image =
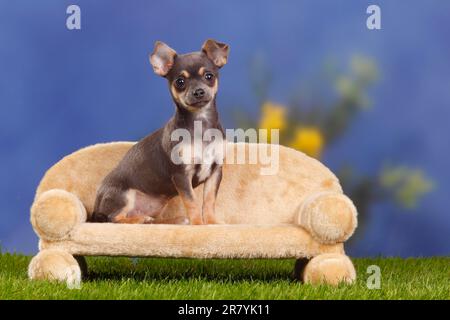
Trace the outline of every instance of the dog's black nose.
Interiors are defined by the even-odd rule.
[[[203,97],[205,93],[204,89],[198,88],[200,89],[196,89],[193,93],[194,96],[199,99]]]

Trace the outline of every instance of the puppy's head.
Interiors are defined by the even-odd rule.
[[[150,56],[150,61],[153,67],[155,73],[166,78],[169,84],[171,94],[174,100],[178,105],[187,110],[193,112],[197,111],[209,104],[215,97],[217,92],[218,84],[219,69],[226,64],[229,51],[229,46],[210,39],[203,44],[201,51],[187,54],[179,55],[172,49],[164,43],[157,41],[153,52]]]

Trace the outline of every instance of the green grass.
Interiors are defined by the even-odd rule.
[[[89,276],[84,281],[80,290],[69,289],[63,284],[44,281],[30,281],[27,277],[27,267],[31,257],[21,255],[4,253],[0,257],[0,299],[449,299],[450,285],[450,258],[426,258],[406,259],[394,258],[372,259],[354,259],[358,279],[355,285],[342,285],[338,287],[305,285],[291,279],[294,260],[204,260],[182,259],[138,259],[135,265],[130,258],[88,258]],[[377,265],[382,269],[381,289],[368,290],[366,283],[368,276],[366,270],[369,265]]]

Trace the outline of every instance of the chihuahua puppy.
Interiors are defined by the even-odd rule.
[[[150,61],[155,73],[167,79],[170,92],[176,107],[175,115],[160,129],[142,139],[129,150],[116,168],[105,177],[98,190],[91,221],[98,222],[133,223],[188,223],[196,225],[217,223],[214,213],[215,202],[222,175],[223,153],[218,152],[206,163],[193,163],[189,161],[175,164],[171,157],[175,147],[180,146],[178,141],[172,141],[171,134],[177,129],[187,130],[194,137],[194,123],[201,123],[202,130],[215,129],[225,138],[216,107],[216,97],[218,89],[219,69],[226,64],[229,52],[229,45],[209,39],[203,45],[201,51],[179,55],[163,42],[156,42]],[[170,199],[177,195],[181,197],[189,220],[184,217],[163,220],[159,217]],[[201,209],[196,203],[194,188],[204,182],[203,205]],[[192,143],[184,147],[194,148]]]

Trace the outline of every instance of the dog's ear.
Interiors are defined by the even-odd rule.
[[[164,43],[156,40],[153,53],[150,56],[150,62],[153,67],[154,72],[159,75],[164,77],[169,72],[173,65],[174,59],[177,55],[175,50],[174,50]]]
[[[204,43],[202,47],[202,50],[213,63],[219,68],[226,64],[229,52],[229,46],[226,44],[218,42],[212,39],[207,39]]]

